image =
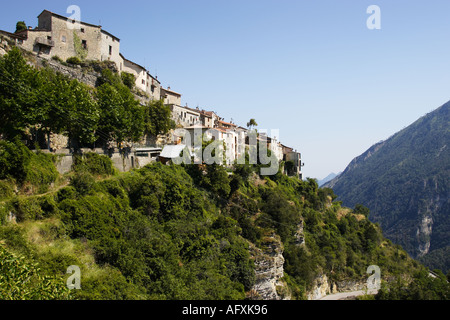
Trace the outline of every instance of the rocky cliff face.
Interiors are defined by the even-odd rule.
[[[250,293],[250,298],[254,300],[288,300],[290,297],[286,284],[281,280],[284,275],[284,270],[283,266],[285,260],[283,256],[283,245],[278,235],[274,233],[268,237],[267,237],[261,248],[258,248],[252,244],[250,244],[250,253],[254,259],[256,278],[256,282]]]

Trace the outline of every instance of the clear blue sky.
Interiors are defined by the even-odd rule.
[[[378,141],[383,140],[450,100],[450,0],[413,1],[409,0],[295,0],[236,0],[82,1],[41,1],[3,1],[0,16],[0,29],[14,32],[16,22],[21,19],[34,28],[37,24],[37,15],[44,9],[65,15],[68,6],[74,4],[81,8],[81,19],[86,22],[98,24],[121,39],[121,51],[127,58],[147,67],[163,84],[183,94],[182,103],[216,111],[223,117],[244,126],[250,118],[256,118],[260,129],[279,129],[282,142],[297,149],[303,156],[305,176],[321,179],[330,173],[344,170],[350,161]],[[381,30],[369,30],[365,24],[370,15],[365,12],[369,5],[378,5],[381,10]]]

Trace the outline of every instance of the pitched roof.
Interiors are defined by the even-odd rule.
[[[219,123],[234,127],[237,127],[237,125],[232,123],[230,123],[220,120]]]
[[[23,39],[27,37],[25,36],[20,33],[12,33],[2,30],[0,30],[0,34],[6,35],[7,36],[13,38]]]
[[[181,96],[179,97],[183,96],[181,94],[176,92],[169,89],[162,88],[160,89],[166,92],[170,93],[174,95]]]

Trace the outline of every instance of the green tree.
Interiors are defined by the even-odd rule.
[[[17,47],[15,47],[7,54],[0,58],[0,134],[4,134],[4,138],[10,139],[19,134],[23,133],[27,127],[36,123],[36,118],[43,112],[37,103],[38,98],[37,91],[40,85],[37,70],[28,65],[21,52]]]
[[[93,143],[96,138],[95,134],[100,116],[97,101],[94,99],[92,89],[86,85],[76,80],[71,80],[65,76],[48,69],[43,69],[39,75],[42,83],[39,93],[39,101],[42,111],[38,123],[42,124],[42,130],[47,133],[51,132],[60,134],[67,133],[73,145],[77,147],[84,145]]]
[[[247,124],[247,126],[250,130],[251,129],[258,126],[258,125],[255,119],[252,118],[252,120],[251,118]]]
[[[21,32],[22,31],[27,30],[27,26],[25,22],[26,21],[18,21],[16,24],[16,28],[15,33]]]
[[[106,81],[101,86],[97,88],[97,95],[100,112],[99,127],[100,137],[104,140],[110,139],[120,144],[126,141],[138,141],[143,134],[144,130],[144,109],[134,97],[128,88],[120,82],[114,81],[112,84]]]
[[[163,100],[155,100],[150,102],[146,105],[145,112],[146,110],[145,119],[145,132],[152,136],[156,136],[166,133],[175,127],[175,123],[171,117],[171,110],[169,106],[164,105]]]
[[[121,74],[121,78],[124,85],[126,85],[131,91],[135,86],[136,77],[133,74],[126,72],[122,72]]]
[[[356,204],[354,209],[354,213],[357,214],[361,214],[368,218],[370,214],[370,210],[368,208],[361,204]]]
[[[4,179],[11,178],[15,179],[21,183],[25,181],[27,174],[27,167],[31,160],[32,154],[28,148],[20,142],[17,137],[14,142],[4,141],[0,141],[0,179]]]

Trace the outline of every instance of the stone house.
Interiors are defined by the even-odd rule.
[[[168,106],[170,106],[172,113],[172,118],[179,127],[189,127],[199,125],[201,124],[200,119],[200,114],[198,110],[195,110],[190,108],[177,105],[173,104],[172,104]]]
[[[152,100],[160,100],[162,95],[160,82],[154,77],[143,67],[125,58],[120,51],[120,39],[102,28],[102,26],[92,24],[80,21],[75,21],[61,15],[45,10],[38,17],[38,25],[35,29],[30,28],[14,34],[3,31],[0,32],[11,40],[15,41],[16,45],[43,58],[49,59],[56,56],[60,58],[64,61],[71,57],[78,57],[83,60],[102,61],[111,61],[115,63],[116,67],[119,72],[127,72],[133,74],[136,79],[136,87],[147,94]]]
[[[181,105],[181,94],[171,90],[170,86],[166,89],[165,89],[161,87],[161,99],[163,99],[165,105]]]
[[[100,26],[80,21],[75,21],[47,10],[44,10],[38,17],[38,27],[34,29],[29,28],[16,34],[24,38],[23,42],[19,45],[24,49],[42,56],[50,58],[56,55],[63,60],[72,57],[77,56],[81,59],[103,61],[112,61],[116,63],[118,70],[122,60],[120,56],[120,39],[105,30]]]
[[[161,99],[161,85],[159,81],[148,72],[146,68],[132,61],[127,59],[120,53],[121,61],[119,67],[119,72],[126,72],[131,74],[136,78],[135,84],[136,88],[147,94],[152,100],[157,100]]]
[[[300,178],[298,179],[303,179],[302,169],[301,169],[304,165],[302,161],[301,153],[298,152],[292,148],[284,145],[281,145],[283,154],[283,161],[288,162],[286,161],[290,161],[293,162],[294,166],[293,171],[291,174],[296,176]],[[290,174],[289,173],[285,171],[286,174]]]
[[[215,112],[211,111],[200,110],[200,119],[203,126],[210,128],[214,128],[218,127],[220,118]]]

